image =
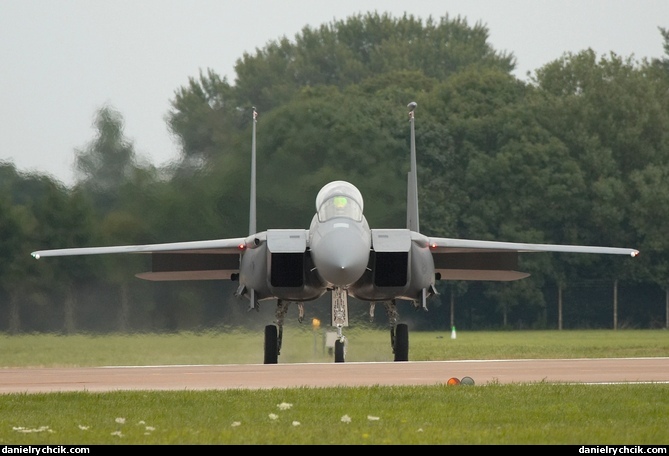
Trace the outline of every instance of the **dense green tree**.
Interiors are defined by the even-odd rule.
[[[1,228],[0,240],[2,261],[0,267],[0,295],[5,296],[7,306],[7,329],[12,333],[31,330],[49,320],[50,314],[49,306],[40,293],[47,280],[47,287],[53,284],[30,255],[31,251],[40,246],[42,229],[42,217],[45,213],[40,207],[36,207],[36,202],[54,189],[62,187],[50,178],[44,175],[20,173],[12,166],[1,166],[0,171],[0,223]]]
[[[98,111],[95,122],[96,138],[76,153],[78,183],[70,190],[44,176],[23,176],[10,165],[0,163],[0,225],[7,241],[0,240],[0,251],[22,261],[1,265],[0,296],[15,303],[15,327],[73,331],[79,328],[179,330],[219,325],[240,312],[226,284],[146,283],[132,277],[149,265],[145,256],[69,257],[29,263],[19,251],[72,246],[165,242],[247,235],[253,107],[258,109],[258,229],[308,227],[314,211],[314,197],[323,184],[334,179],[345,179],[359,187],[365,198],[365,214],[373,227],[404,227],[406,223],[406,181],[409,164],[409,126],[406,104],[416,100],[416,135],[421,231],[430,235],[515,241],[635,246],[643,255],[633,262],[604,256],[543,254],[521,256],[521,269],[532,273],[530,279],[510,284],[488,283],[440,283],[441,300],[426,325],[451,324],[451,313],[471,327],[550,327],[553,311],[547,306],[560,294],[583,305],[567,305],[568,325],[606,326],[610,304],[594,295],[631,280],[668,290],[669,250],[663,229],[669,222],[667,195],[669,168],[669,79],[665,59],[638,62],[612,54],[598,58],[591,50],[566,55],[537,70],[529,84],[513,77],[514,57],[491,48],[486,27],[457,18],[421,19],[369,13],[302,30],[292,41],[284,37],[238,59],[234,86],[210,69],[188,80],[188,84],[176,90],[166,120],[181,148],[181,159],[162,169],[138,164],[132,143],[123,134],[123,116],[108,105]],[[14,286],[22,273],[43,284]],[[666,47],[668,32],[660,28]],[[101,314],[106,322],[92,322]]]
[[[509,129],[509,120],[513,107],[523,99],[524,85],[503,71],[492,69],[487,70],[467,69],[456,74],[433,90],[421,111],[436,124],[447,130],[434,139],[443,142],[447,134],[451,143],[448,149],[423,144],[428,156],[437,156],[442,162],[441,168],[431,168],[434,178],[439,180],[451,201],[457,202],[450,212],[456,214],[459,224],[450,235],[464,237],[473,236],[491,238],[498,237],[499,215],[489,213],[505,213],[506,207],[514,201],[500,195],[500,185],[507,185],[503,182],[509,172],[489,165],[507,139],[503,132]],[[480,221],[480,217],[485,217],[488,225],[484,227]],[[421,183],[429,181],[422,178]],[[425,173],[431,170],[421,169]],[[436,200],[440,198],[427,198]]]
[[[286,38],[271,42],[253,55],[246,53],[237,61],[235,86],[240,100],[253,103],[265,112],[288,101],[302,86],[332,85],[342,88],[351,84],[356,84],[376,75],[407,70],[419,70],[427,76],[443,80],[458,70],[471,65],[500,68],[508,72],[514,70],[515,60],[512,55],[496,52],[488,42],[489,33],[486,27],[480,24],[469,26],[466,20],[459,17],[453,19],[447,16],[437,19],[430,17],[424,21],[411,15],[395,18],[387,14],[369,13],[353,16],[315,28],[305,27],[292,43]]]
[[[644,254],[634,262],[602,257],[574,256],[565,260],[575,266],[571,273],[572,277],[609,277],[613,288],[619,278],[639,278],[647,274],[646,254],[656,258],[654,253],[637,234],[641,216],[647,222],[649,206],[641,204],[639,193],[646,182],[660,183],[651,169],[666,165],[668,147],[666,128],[669,112],[665,94],[668,88],[665,78],[658,76],[646,62],[636,62],[630,58],[624,59],[613,54],[599,58],[590,50],[575,55],[569,54],[537,71],[536,81],[542,108],[535,111],[540,123],[566,147],[580,171],[584,184],[568,201],[573,211],[573,230],[579,243],[607,245],[631,245],[640,248]],[[661,208],[656,208],[654,223],[667,219]],[[663,193],[661,185],[651,191]]]
[[[633,225],[635,229],[641,252],[641,256],[634,265],[638,280],[656,284],[664,290],[666,295],[665,303],[669,303],[669,239],[666,233],[666,228],[669,222],[669,167],[666,163],[658,166],[649,166],[645,169],[634,172],[632,176],[631,192],[634,203],[631,210],[634,215]],[[669,321],[665,321],[665,327],[669,325]]]
[[[537,113],[543,125],[568,148],[574,160],[578,162],[586,184],[577,195],[583,207],[580,216],[581,239],[589,243],[630,245],[634,240],[634,202],[630,186],[634,176],[656,166],[667,163],[669,139],[666,128],[669,121],[669,106],[665,94],[668,87],[666,82],[651,76],[646,65],[638,65],[634,61],[613,55],[597,59],[592,51],[585,51],[577,55],[569,55],[537,71],[537,80],[547,108]],[[601,259],[608,269],[615,267],[606,259]]]
[[[414,88],[431,80],[443,80],[458,70],[470,66],[498,68],[508,73],[516,66],[513,56],[495,52],[488,42],[488,30],[480,24],[470,27],[464,19],[444,17],[438,20],[428,18],[425,22],[412,16],[394,18],[386,14],[368,13],[314,28],[306,27],[291,42],[286,38],[270,42],[254,55],[246,54],[238,61],[235,68],[237,75],[233,86],[210,69],[197,78],[190,78],[188,85],[177,90],[168,117],[168,124],[182,146],[182,160],[179,170],[204,168],[214,156],[231,153],[239,144],[239,135],[250,123],[249,109],[254,105],[263,116],[276,107],[288,102],[305,87],[332,86],[342,89],[349,85],[364,84],[367,92],[371,86],[382,97],[397,96],[401,86]],[[407,96],[401,103],[407,104],[412,97]]]
[[[662,59],[653,59],[653,65],[657,66],[663,70],[668,77],[669,75],[669,28],[659,27],[660,33],[664,40],[663,47],[665,55]]]
[[[201,72],[198,78],[189,78],[188,86],[179,88],[176,92],[166,119],[170,130],[181,146],[182,161],[178,168],[181,172],[200,169],[211,159],[231,150],[235,142],[233,138],[235,131],[251,123],[251,115],[244,116],[251,106],[245,108],[236,101],[233,88],[228,83],[226,78],[222,78],[210,69],[205,74]]]
[[[131,174],[136,166],[134,146],[124,135],[124,124],[122,115],[111,106],[104,106],[97,111],[94,124],[97,136],[83,148],[75,151],[76,174],[79,186],[91,194],[95,201],[96,206],[103,214],[113,208],[117,201],[119,188],[122,184]]]
[[[423,219],[429,233],[443,236],[526,242],[550,242],[550,233],[543,233],[538,218],[545,213],[546,191],[556,191],[565,187],[564,178],[570,179],[569,169],[555,169],[563,164],[553,153],[556,146],[549,133],[539,127],[528,112],[527,87],[511,76],[497,69],[478,70],[467,69],[453,75],[429,94],[421,111],[438,127],[436,136],[421,130],[419,164],[422,206],[428,208]],[[499,301],[498,309],[503,320],[515,312],[512,307],[533,301],[540,312],[545,305],[538,290],[543,286],[542,276],[536,274],[549,268],[545,255],[525,260],[522,267],[535,275],[533,279],[513,287],[493,283],[484,285],[486,297]],[[554,196],[557,202],[563,195],[558,191]]]
[[[82,247],[99,245],[100,240],[94,215],[94,210],[91,199],[84,192],[78,191],[73,192],[52,181],[45,192],[32,202],[31,208],[36,220],[35,238],[39,240],[32,250],[78,246]],[[93,256],[78,256],[76,257],[58,257],[40,261],[39,272],[44,284],[44,305],[55,305],[62,304],[62,312],[59,316],[63,326],[50,328],[70,332],[76,331],[77,287],[100,274],[101,258]]]
[[[12,205],[6,195],[0,192],[0,297],[5,297],[8,311],[7,319],[8,323],[8,329],[12,334],[21,331],[21,302],[29,290],[29,281],[28,277],[30,256],[25,253],[28,248],[30,232],[34,225],[31,215],[24,207]]]
[[[404,110],[360,91],[354,86],[342,92],[337,87],[306,88],[292,101],[270,113],[259,121],[258,154],[258,172],[259,224],[266,228],[273,226],[285,227],[308,226],[315,211],[315,196],[322,186],[331,180],[346,180],[357,186],[365,198],[365,212],[371,225],[391,227],[406,226],[406,174],[409,164],[408,148],[405,144],[408,133]]]

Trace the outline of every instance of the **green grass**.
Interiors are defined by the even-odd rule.
[[[369,387],[353,388],[153,392],[15,394],[0,397],[0,442],[4,444],[665,444],[669,443],[669,385],[552,385],[539,383],[531,385]]]
[[[543,383],[502,385],[493,383],[485,385],[328,388],[294,388],[290,389],[156,392],[143,391],[96,393],[0,394],[0,444],[460,444],[631,444],[669,445],[669,384],[572,385]],[[0,337],[0,366],[67,366],[262,363],[262,332],[225,331],[196,334],[91,336],[24,335]],[[449,333],[410,333],[410,359],[415,360],[669,356],[669,332],[662,330],[581,331],[459,332],[454,340]],[[332,362],[332,357],[323,346],[322,330],[316,333],[309,327],[288,327],[280,362]],[[349,342],[347,361],[391,361],[388,332],[352,328],[346,331]]]
[[[49,367],[126,365],[221,364],[247,364],[263,362],[263,330],[249,331],[230,330],[221,332],[185,333],[167,335],[151,334],[107,335],[77,335],[63,336],[47,334],[0,336],[0,367],[40,366]],[[458,332],[455,339],[451,339],[451,332],[410,332],[410,360],[419,361],[480,359],[587,358],[614,357],[669,356],[669,332],[665,330],[592,330],[588,331],[512,331]],[[324,347],[324,330],[313,331],[310,326],[289,326],[285,330],[279,363],[314,362],[331,362],[333,358]],[[351,328],[344,332],[348,339],[347,362],[365,361],[376,362],[393,360],[388,331]]]

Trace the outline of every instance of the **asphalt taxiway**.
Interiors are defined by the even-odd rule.
[[[0,394],[81,391],[99,392],[121,390],[192,390],[237,389],[394,385],[431,385],[446,384],[450,378],[471,377],[476,385],[495,383],[536,383],[540,382],[561,383],[669,383],[669,357],[643,358],[556,359],[399,362],[304,364],[272,364],[189,365],[169,366],[118,366],[75,368],[0,368]]]

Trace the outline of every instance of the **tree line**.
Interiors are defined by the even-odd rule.
[[[11,333],[38,331],[169,331],[262,325],[233,294],[234,285],[220,282],[147,283],[133,277],[149,267],[144,255],[65,257],[36,262],[28,253],[40,249],[209,239],[247,235],[248,222],[252,110],[258,110],[258,229],[308,227],[314,211],[314,197],[323,184],[336,178],[350,181],[362,191],[370,227],[403,228],[406,223],[406,175],[409,165],[409,131],[406,104],[417,101],[416,132],[421,230],[428,235],[509,241],[622,246],[640,249],[639,258],[541,253],[521,256],[521,267],[532,276],[513,283],[441,282],[428,314],[400,309],[403,317],[419,328],[503,328],[666,327],[669,309],[669,150],[669,30],[658,28],[665,50],[665,58],[648,60],[610,54],[598,57],[592,50],[565,54],[521,80],[512,75],[516,58],[490,46],[486,27],[448,16],[424,19],[369,13],[302,30],[293,40],[283,37],[237,59],[232,83],[209,68],[175,91],[166,120],[180,147],[179,160],[159,168],[140,157],[124,133],[123,115],[107,104],[96,113],[93,139],[75,152],[76,182],[70,187],[48,176],[18,171],[11,163],[0,163],[0,331]],[[306,307],[307,315],[328,321],[328,305]],[[352,317],[366,321],[368,306],[353,304]],[[266,303],[262,310],[271,318],[274,308]],[[374,324],[384,325],[382,314]]]

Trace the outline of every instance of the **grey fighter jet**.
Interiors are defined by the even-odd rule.
[[[239,283],[235,294],[248,300],[250,309],[257,309],[261,301],[277,300],[276,321],[265,327],[264,364],[277,364],[281,349],[284,317],[291,302],[297,303],[302,319],[304,314],[303,304],[331,292],[331,323],[336,330],[334,362],[345,362],[346,342],[342,329],[348,325],[348,296],[371,303],[370,313],[376,303],[384,303],[390,320],[390,341],[395,361],[409,361],[408,325],[399,322],[396,300],[411,301],[415,307],[427,310],[427,300],[436,294],[435,282],[440,280],[510,281],[524,278],[530,275],[518,271],[518,257],[521,252],[564,252],[636,256],[638,251],[630,248],[518,243],[433,237],[420,233],[419,226],[414,118],[416,103],[407,105],[410,128],[410,170],[408,176],[406,229],[370,229],[363,212],[364,206],[362,194],[353,184],[345,181],[333,181],[323,186],[316,198],[316,212],[308,229],[270,229],[258,233],[256,229],[256,140],[257,111],[253,110],[251,201],[248,237],[143,245],[74,248],[35,251],[31,255],[36,258],[59,256],[122,253],[143,253],[152,255],[152,271],[136,275],[142,279],[158,281],[183,280],[231,280]]]

